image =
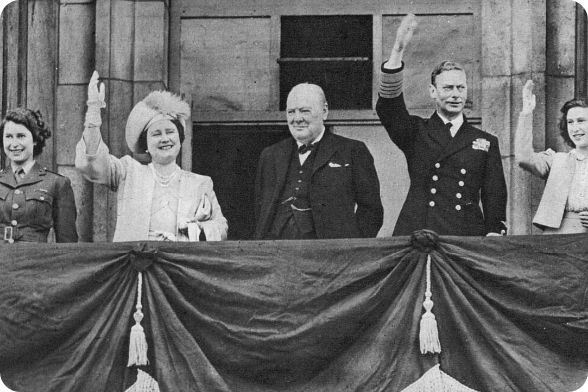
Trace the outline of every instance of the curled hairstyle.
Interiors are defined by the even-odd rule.
[[[137,147],[139,151],[144,152],[142,151],[147,151],[147,128],[143,130],[143,131],[139,137],[137,143]],[[185,139],[185,135],[184,128],[179,120],[173,119],[169,119],[172,123],[173,124],[174,124],[178,131],[180,143],[180,145],[183,144],[183,143]]]
[[[570,137],[568,132],[567,121],[567,115],[569,110],[576,107],[588,108],[588,99],[584,97],[582,98],[575,98],[566,102],[560,110],[562,114],[560,119],[559,124],[560,133],[566,143],[573,148],[575,148],[575,144]]]
[[[456,70],[460,70],[464,72],[465,74],[465,71],[462,65],[456,62],[450,61],[443,61],[434,68],[431,75],[431,84],[435,86],[436,86],[436,77],[443,72],[447,71]]]
[[[33,156],[35,157],[41,154],[46,144],[46,140],[51,136],[51,132],[46,124],[43,120],[40,111],[23,108],[16,108],[7,112],[0,126],[0,148],[4,149],[3,140],[5,126],[7,122],[11,122],[22,125],[30,131],[32,135],[34,145],[33,152]]]

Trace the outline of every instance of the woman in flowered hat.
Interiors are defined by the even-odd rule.
[[[228,226],[214,192],[211,178],[182,170],[176,163],[184,137],[185,126],[190,116],[190,106],[178,96],[166,91],[156,91],[151,93],[133,108],[128,118],[125,133],[127,143],[131,151],[137,154],[149,153],[152,162],[145,166],[130,156],[119,158],[109,154],[108,148],[101,138],[100,129],[101,122],[100,109],[104,107],[104,85],[98,86],[98,73],[94,72],[88,87],[88,107],[83,135],[76,149],[76,166],[87,180],[107,186],[117,193],[117,221],[113,242],[147,240],[170,241],[198,241],[202,232],[207,241],[226,240]]]
[[[533,136],[532,127],[533,111],[535,107],[535,97],[532,92],[533,85],[532,81],[528,81],[523,88],[523,108],[519,116],[519,120],[515,136],[515,157],[520,166],[525,170],[546,180],[546,185],[537,211],[533,220],[534,225],[544,230],[544,234],[561,234],[588,233],[588,100],[577,98],[566,102],[560,110],[562,114],[559,125],[560,133],[564,140],[572,149],[568,152],[556,152],[550,149],[542,152],[535,153],[533,149]]]

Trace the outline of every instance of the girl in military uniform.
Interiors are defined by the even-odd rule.
[[[26,242],[46,242],[51,229],[53,228],[56,242],[78,242],[76,227],[76,209],[73,190],[69,179],[41,166],[34,160],[42,151],[51,132],[43,121],[40,112],[22,108],[8,111],[0,126],[0,144],[10,163],[7,167],[0,171],[0,236],[3,243]]]

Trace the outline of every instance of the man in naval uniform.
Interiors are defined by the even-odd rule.
[[[329,110],[323,90],[317,85],[305,83],[294,86],[287,98],[287,121],[292,137],[269,147],[262,152],[257,170],[255,202],[256,228],[255,239],[315,239],[375,237],[383,223],[383,207],[381,203],[379,183],[372,155],[363,142],[333,134],[324,125]]]
[[[404,50],[409,42],[417,25],[415,15],[407,15],[400,25],[389,60],[381,66],[381,86],[376,109],[379,117],[390,137],[405,155],[411,182],[407,196],[394,230],[394,235],[408,235],[417,230],[430,229],[441,235],[476,236],[505,234],[507,192],[497,137],[469,125],[463,113],[467,95],[466,76],[463,67],[454,62],[444,61],[436,67],[432,74],[429,92],[436,105],[436,112],[429,118],[423,118],[409,114],[404,101],[402,85],[404,64],[402,60]]]

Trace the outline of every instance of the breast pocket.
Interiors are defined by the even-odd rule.
[[[36,190],[25,192],[26,204],[25,206],[26,210],[26,214],[35,214],[31,218],[43,226],[51,227],[52,223],[52,214],[54,198],[48,193]]]
[[[313,179],[313,184],[316,184],[322,187],[335,190],[336,192],[346,190],[352,186],[352,177],[353,173],[350,165],[341,163],[341,164],[330,163],[329,165],[326,165],[318,171]]]

